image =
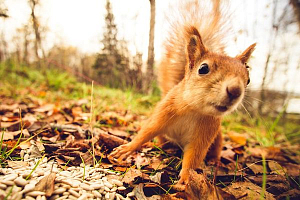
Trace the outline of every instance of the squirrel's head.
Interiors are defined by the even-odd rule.
[[[204,45],[200,35],[196,28],[191,28],[190,35],[186,45],[187,55],[187,65],[185,69],[185,88],[183,96],[185,101],[193,108],[195,108],[203,114],[209,115],[220,116],[228,113],[234,110],[241,102],[244,96],[246,88],[250,81],[248,67],[246,63],[254,50],[256,44],[253,44],[246,49],[243,53],[235,57],[231,57],[221,54],[210,52]]]

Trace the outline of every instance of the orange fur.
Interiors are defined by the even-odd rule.
[[[234,57],[229,57],[223,53],[224,46],[222,42],[222,30],[221,29],[223,20],[220,11],[220,1],[214,0],[211,12],[213,17],[209,18],[199,10],[199,14],[194,10],[202,6],[196,1],[192,3],[187,3],[180,20],[185,23],[177,24],[165,46],[166,52],[159,67],[160,75],[160,84],[163,96],[162,100],[158,104],[150,117],[134,139],[129,143],[119,147],[110,155],[123,159],[127,157],[132,152],[141,148],[142,144],[152,139],[157,136],[160,142],[168,140],[180,146],[184,152],[182,166],[179,183],[188,183],[188,170],[197,168],[204,159],[208,151],[215,159],[219,159],[222,146],[221,123],[222,116],[232,111],[236,108],[243,98],[249,75],[245,63],[249,58],[254,49],[255,45],[250,46],[241,55]],[[203,66],[207,67],[209,71],[202,73]]]

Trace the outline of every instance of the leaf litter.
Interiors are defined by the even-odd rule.
[[[152,142],[146,143],[140,151],[128,157],[128,163],[118,162],[109,157],[109,153],[116,147],[129,142],[140,128],[139,122],[143,117],[131,113],[127,111],[110,111],[101,113],[95,116],[95,122],[92,130],[88,121],[91,116],[88,105],[89,101],[85,99],[58,104],[44,103],[42,101],[26,100],[30,103],[16,102],[8,98],[5,102],[12,102],[0,105],[0,122],[2,142],[2,149],[10,150],[16,147],[11,156],[20,156],[22,149],[31,148],[32,152],[36,152],[36,157],[41,157],[41,152],[57,162],[64,169],[73,166],[78,166],[83,163],[93,165],[95,161],[103,168],[122,173],[118,179],[126,185],[125,193],[133,192],[135,199],[259,199],[262,194],[262,185],[266,184],[266,190],[263,195],[267,199],[282,199],[284,195],[295,199],[300,198],[300,174],[299,157],[297,153],[285,151],[279,147],[267,147],[253,146],[247,143],[247,137],[234,132],[228,134],[221,156],[221,160],[218,166],[206,164],[196,171],[190,170],[190,183],[180,188],[176,188],[181,161],[181,149],[174,147],[158,148]],[[54,182],[56,174],[52,173],[40,180],[36,186],[36,190],[45,192],[46,196],[51,196],[54,190]],[[2,167],[8,166],[14,168],[25,165],[25,161],[8,160],[2,163]],[[266,155],[266,170],[267,181],[263,183],[263,166],[262,155]],[[21,143],[16,144],[19,138]],[[19,116],[21,107],[21,117]]]

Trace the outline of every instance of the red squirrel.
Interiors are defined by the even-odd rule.
[[[183,149],[183,153],[182,168],[180,172],[179,184],[187,184],[189,176],[189,170],[198,168],[209,151],[210,156],[216,161],[220,159],[220,154],[222,147],[221,122],[222,117],[236,109],[241,102],[244,96],[246,88],[250,81],[249,74],[246,63],[254,50],[256,44],[252,44],[244,51],[235,57],[231,57],[225,54],[224,50],[225,46],[222,40],[227,29],[223,26],[226,21],[220,9],[220,1],[213,0],[210,9],[204,8],[198,1],[188,2],[183,5],[180,20],[174,22],[165,44],[165,53],[159,66],[159,82],[162,93],[162,99],[157,105],[153,113],[146,122],[133,140],[127,144],[122,145],[116,148],[110,155],[116,158],[124,159],[133,152],[140,149],[144,143],[156,137],[158,142],[162,144],[168,141],[176,144]]]

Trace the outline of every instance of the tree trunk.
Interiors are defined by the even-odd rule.
[[[41,51],[43,59],[45,56],[45,54],[42,47],[41,36],[40,31],[39,27],[40,28],[38,20],[35,14],[35,8],[38,3],[38,0],[30,0],[31,8],[31,15],[33,26],[34,31],[35,35],[35,54],[38,61],[38,64],[40,68],[41,66],[41,58],[39,54],[39,51]]]
[[[292,5],[294,9],[295,16],[299,26],[299,31],[300,29],[300,1],[298,0],[290,0],[290,2]]]
[[[154,39],[155,21],[155,0],[149,0],[150,2],[150,11],[151,15],[150,20],[149,42],[148,49],[148,58],[147,63],[146,76],[144,84],[144,91],[149,93],[152,87],[152,82],[154,78]]]

